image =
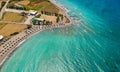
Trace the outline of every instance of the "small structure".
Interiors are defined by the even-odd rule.
[[[1,34],[0,36],[0,40],[2,40],[4,38]]]
[[[44,22],[45,20],[41,18],[33,18],[32,20],[34,25],[39,25],[44,24]]]
[[[29,15],[35,16],[38,12],[36,11],[30,10],[29,13]]]
[[[43,22],[45,20],[41,18],[35,18],[33,19],[39,21]]]

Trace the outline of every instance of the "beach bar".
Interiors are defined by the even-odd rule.
[[[32,20],[34,25],[42,25],[45,20],[41,18],[33,18]]]

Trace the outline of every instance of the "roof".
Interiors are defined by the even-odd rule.
[[[41,18],[34,18],[34,20],[43,21],[45,20]]]
[[[36,14],[38,12],[36,11],[30,10],[31,15],[32,14]]]
[[[2,37],[4,36],[0,35],[0,40],[4,38]]]

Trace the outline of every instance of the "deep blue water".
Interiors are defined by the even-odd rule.
[[[58,29],[47,30],[39,33],[33,36],[22,45],[19,48],[6,62],[3,67],[2,66],[1,72],[120,72],[120,31],[120,9],[119,4],[120,6],[120,1],[116,0],[57,0],[58,3],[61,4],[66,7],[69,11],[70,18],[71,17],[75,19],[75,24],[70,27],[69,27]]]
[[[112,33],[117,35],[115,36],[120,35],[119,28],[120,30],[120,6],[119,6],[120,4],[120,0],[73,0],[79,4],[77,5],[81,5],[90,10],[97,14],[97,15],[106,21],[107,21],[108,26],[112,29],[110,30],[113,30],[114,33]]]

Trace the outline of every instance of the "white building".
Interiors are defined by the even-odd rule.
[[[33,19],[39,21],[43,22],[45,20],[41,18],[35,18]]]
[[[35,15],[39,12],[31,10],[30,10],[29,13],[29,15]]]
[[[36,25],[42,25],[43,24],[45,20],[41,18],[33,18],[33,22],[34,20],[33,24]]]
[[[1,34],[0,36],[0,40],[2,40],[4,38]]]

